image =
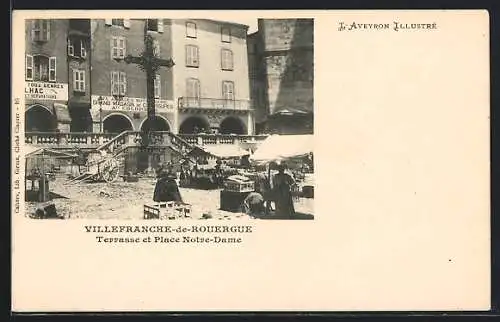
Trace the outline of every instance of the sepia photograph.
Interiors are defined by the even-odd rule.
[[[11,191],[12,311],[21,313],[70,312],[188,312],[473,311],[490,308],[490,143],[489,12],[478,10],[123,10],[107,10],[13,10],[12,19]]]
[[[295,18],[265,19],[256,17],[238,21],[202,19],[126,19],[117,17],[112,19],[25,19],[25,99],[24,103],[25,159],[25,216],[35,219],[235,219],[314,219],[314,94],[314,19]]]

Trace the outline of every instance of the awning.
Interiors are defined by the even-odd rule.
[[[312,105],[310,106],[283,106],[275,107],[274,110],[271,115],[303,115],[312,114],[313,112],[313,107]]]
[[[67,105],[62,104],[58,103],[54,103],[53,106],[54,114],[57,120],[62,123],[70,123],[71,121],[70,114],[69,116],[69,111]]]
[[[273,162],[280,162],[288,159],[305,156],[313,152],[314,140],[314,135],[271,135],[259,145],[256,151],[250,158],[251,161],[262,164]]]
[[[24,147],[25,157],[27,158],[37,156],[48,156],[58,158],[73,158],[78,156],[76,154],[45,148],[39,148],[28,145],[27,145],[25,146]]]
[[[250,152],[247,151],[243,149],[237,145],[210,145],[208,146],[204,146],[202,149],[206,152],[216,157],[223,158],[241,157],[246,155],[250,155]]]

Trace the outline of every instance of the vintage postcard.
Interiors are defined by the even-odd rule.
[[[12,58],[12,310],[18,312],[119,311],[275,311],[488,310],[490,305],[489,58],[489,17],[487,11],[337,11],[333,10],[247,11],[13,11]]]

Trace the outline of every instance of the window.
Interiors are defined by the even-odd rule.
[[[230,81],[223,81],[222,85],[223,97],[226,100],[234,100],[234,82]]]
[[[156,75],[154,81],[154,97],[156,98],[160,98],[161,96],[161,79],[160,75]]]
[[[221,30],[221,41],[224,42],[230,43],[231,41],[231,35],[230,28],[224,27],[222,27]]]
[[[147,19],[147,30],[149,31],[153,31],[161,33],[163,32],[163,20],[161,19]]]
[[[199,65],[199,56],[198,47],[193,45],[186,45],[186,66],[191,67],[198,67]]]
[[[33,56],[29,55],[26,55],[26,64],[25,79],[28,80],[33,80],[34,76],[33,75]]]
[[[105,24],[109,26],[113,25],[114,26],[120,26],[126,28],[130,28],[130,19],[105,19]]]
[[[112,71],[111,74],[111,95],[116,96],[125,96],[126,94],[127,85],[126,78],[126,74],[123,72]]]
[[[200,97],[200,83],[198,79],[192,78],[188,78],[186,82],[186,96],[189,98],[199,99]]]
[[[86,50],[84,41],[80,39],[81,40],[75,39],[69,39],[68,42],[68,55],[72,57],[78,57],[85,58],[87,53]]]
[[[197,31],[196,24],[192,22],[187,22],[186,25],[186,37],[191,38],[197,38]]]
[[[77,69],[73,70],[73,90],[76,92],[85,92],[85,71],[83,70],[75,70]]]
[[[158,40],[156,39],[154,40],[153,41],[153,54],[156,56],[160,56],[160,44]]]
[[[124,37],[112,37],[111,42],[111,55],[112,59],[124,59],[124,58],[126,54],[126,42]]]
[[[46,41],[50,40],[50,20],[37,19],[39,20],[34,20],[32,23],[32,40],[35,41]]]
[[[30,56],[32,55],[26,55],[26,72],[25,76],[26,80],[43,81],[56,81],[56,57],[48,57],[40,55]]]
[[[226,49],[222,49],[221,54],[221,66],[222,70],[233,70],[233,54],[231,50]]]

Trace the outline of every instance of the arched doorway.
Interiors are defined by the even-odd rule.
[[[224,134],[236,134],[241,135],[246,134],[245,131],[245,127],[243,123],[239,118],[233,117],[227,117],[220,123],[219,132],[219,133]]]
[[[55,117],[51,111],[47,107],[40,105],[35,105],[28,108],[25,113],[25,132],[50,132],[54,131],[57,127],[57,122]]]
[[[207,121],[199,117],[189,117],[182,123],[179,129],[179,133],[182,134],[193,134],[205,132],[205,133],[209,133],[210,127]]]
[[[149,127],[149,130],[156,131],[170,131],[170,127],[166,119],[163,117],[156,115],[152,121],[152,122],[148,119],[146,118],[141,125],[141,131],[147,130]]]
[[[133,130],[133,128],[131,120],[125,116],[121,114],[111,114],[106,117],[103,121],[103,131],[106,133],[113,133],[117,134],[128,130]]]

